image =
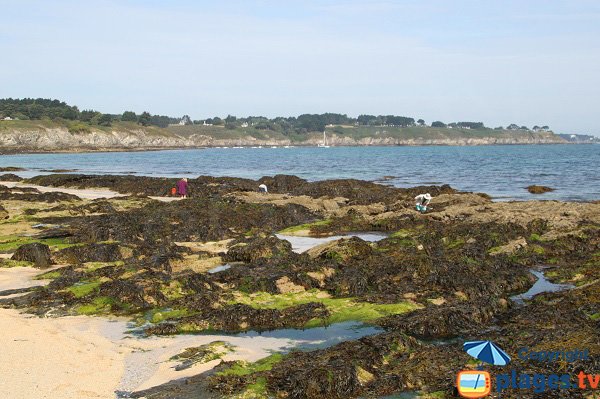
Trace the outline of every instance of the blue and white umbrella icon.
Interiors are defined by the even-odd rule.
[[[463,349],[471,356],[483,362],[499,366],[504,366],[508,364],[511,359],[509,355],[491,341],[471,341],[463,343]]]

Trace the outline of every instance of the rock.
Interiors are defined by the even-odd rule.
[[[550,187],[538,185],[531,185],[527,187],[526,187],[529,192],[533,194],[542,194],[547,192],[551,192],[556,190]]]
[[[326,279],[330,277],[335,273],[335,269],[325,267],[325,268],[321,269],[321,271],[307,272],[307,275],[317,281],[319,285],[319,287],[324,287],[325,285]]]
[[[102,244],[93,244],[69,247],[61,250],[56,254],[56,259],[66,263],[75,264],[89,262],[113,262],[122,260],[121,252],[118,244],[114,243],[106,243]]]
[[[20,246],[15,252],[11,258],[12,260],[33,262],[35,267],[42,268],[49,267],[52,263],[50,250],[48,246],[44,244],[40,243],[32,243]]]
[[[488,253],[493,256],[504,254],[511,254],[522,248],[526,247],[528,245],[526,240],[522,237],[518,237],[520,238],[515,239],[504,245],[499,247],[493,248]]]
[[[8,172],[21,171],[25,171],[26,169],[21,167],[17,167],[9,166],[7,167],[0,167],[0,172]]]
[[[317,246],[308,250],[306,253],[312,258],[334,259],[340,261],[345,261],[350,258],[365,257],[372,253],[372,248],[367,242],[357,237],[351,237],[350,239],[342,238],[338,240],[325,243]]]
[[[362,385],[366,385],[371,382],[375,379],[375,376],[371,373],[363,368],[359,366],[356,366],[356,370],[357,378],[360,384]]]
[[[228,262],[252,262],[261,258],[269,258],[285,256],[292,252],[292,245],[287,241],[278,239],[277,237],[271,236],[266,237],[255,237],[245,241],[239,241],[230,246],[227,252],[223,257],[224,260]]]
[[[19,182],[23,180],[25,180],[24,179],[14,174],[10,173],[6,174],[0,175],[0,181],[9,182]]]
[[[10,216],[7,210],[1,205],[0,206],[0,219],[8,219]]]
[[[35,235],[35,237],[40,239],[57,238],[64,238],[72,236],[72,232],[69,229],[60,227],[51,227],[53,228],[46,229]]]
[[[60,192],[45,192],[43,193],[34,188],[26,187],[18,187],[10,188],[0,184],[0,200],[13,200],[33,202],[44,202],[48,203],[79,200],[79,197],[74,195]]]
[[[275,283],[278,290],[281,294],[292,293],[297,293],[305,291],[305,289],[303,286],[295,284],[286,276],[284,276],[276,281]]]

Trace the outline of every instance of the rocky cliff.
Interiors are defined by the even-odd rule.
[[[228,146],[284,146],[288,145],[305,146],[316,146],[322,142],[322,135],[310,133],[304,141],[292,141],[284,136],[263,134],[259,138],[249,134],[236,137],[220,137],[216,135],[200,134],[180,135],[166,129],[148,129],[141,127],[137,129],[92,129],[88,132],[77,133],[71,132],[65,127],[55,127],[53,128],[5,129],[0,130],[0,151],[5,153],[30,151],[35,152],[66,152],[104,150],[131,150]],[[443,135],[433,135],[425,134],[421,137],[404,137],[400,134],[389,136],[375,134],[371,137],[353,137],[349,135],[332,133],[328,134],[328,144],[335,146],[383,146],[406,145],[450,145],[455,146],[474,145],[566,143],[564,139],[550,132],[535,133],[531,132],[510,133],[491,130],[474,136],[450,131]]]

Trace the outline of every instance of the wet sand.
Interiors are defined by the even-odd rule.
[[[15,399],[26,398],[115,398],[114,392],[124,371],[125,352],[100,333],[101,325],[106,321],[87,317],[41,318],[25,316],[14,309],[0,309],[0,351],[2,358],[0,365],[0,391],[3,397]]]
[[[123,194],[104,188],[84,189],[57,187],[41,186],[38,185],[26,184],[18,182],[12,182],[0,181],[0,185],[3,185],[9,188],[17,188],[21,187],[26,188],[34,188],[42,192],[60,192],[75,195],[83,199],[87,199],[92,200],[92,199],[111,198],[127,196]],[[165,202],[169,202],[178,200],[181,198],[175,197],[157,197],[151,196],[150,198]]]
[[[34,188],[42,192],[59,192],[76,195],[83,199],[113,198],[115,197],[124,196],[124,195],[111,190],[99,188],[95,189],[81,189],[57,187],[42,186],[25,184],[18,182],[6,182],[0,181],[0,184],[10,188],[17,188],[21,187],[26,188]]]

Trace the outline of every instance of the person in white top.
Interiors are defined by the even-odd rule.
[[[415,197],[416,204],[416,208],[419,212],[424,213],[427,209],[427,207],[431,201],[432,197],[429,193],[425,193],[427,194],[421,194]]]
[[[268,191],[267,186],[264,184],[260,184],[259,187],[259,192],[263,193],[267,193]]]

